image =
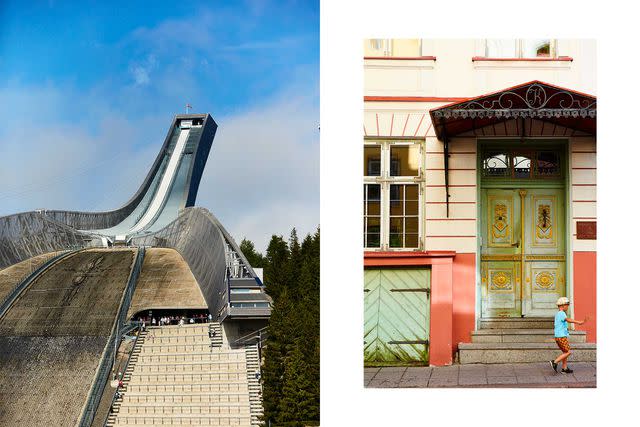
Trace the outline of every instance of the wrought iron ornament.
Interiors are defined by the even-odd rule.
[[[544,86],[536,83],[528,87],[524,96],[512,91],[507,91],[500,94],[497,99],[473,100],[457,105],[456,108],[432,111],[435,118],[504,118],[508,119],[520,117],[527,118],[577,118],[596,117],[596,100],[586,99],[578,99],[571,93],[567,91],[559,91],[549,94]],[[557,102],[557,106],[550,107],[552,100]],[[524,104],[525,108],[514,108],[514,106]]]

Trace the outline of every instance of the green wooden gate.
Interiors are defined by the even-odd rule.
[[[422,268],[390,269],[365,269],[364,279],[364,342],[364,354],[365,364],[372,365],[418,363],[428,363],[429,335],[430,270]]]

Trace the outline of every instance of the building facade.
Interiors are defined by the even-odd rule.
[[[516,39],[486,40],[368,39],[364,41],[364,160],[363,217],[365,326],[365,363],[396,363],[419,362],[442,366],[452,363],[462,343],[471,343],[473,334],[489,322],[501,321],[532,325],[550,320],[556,312],[555,302],[560,295],[571,298],[570,316],[591,318],[581,329],[596,354],[596,57],[595,40]]]

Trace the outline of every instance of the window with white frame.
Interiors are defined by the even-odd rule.
[[[383,249],[417,249],[422,246],[420,236],[421,220],[421,182],[424,182],[422,145],[420,141],[394,140],[388,141],[366,140],[364,147],[364,247]]]
[[[556,41],[552,39],[487,39],[485,46],[485,56],[492,58],[553,58],[557,57],[556,46]]]

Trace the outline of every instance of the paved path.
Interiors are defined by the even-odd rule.
[[[405,388],[462,387],[596,387],[596,362],[580,362],[570,363],[569,367],[574,370],[573,374],[554,373],[547,361],[543,363],[483,364],[455,365],[443,367],[399,367],[365,368],[364,375],[364,386],[368,388]]]

